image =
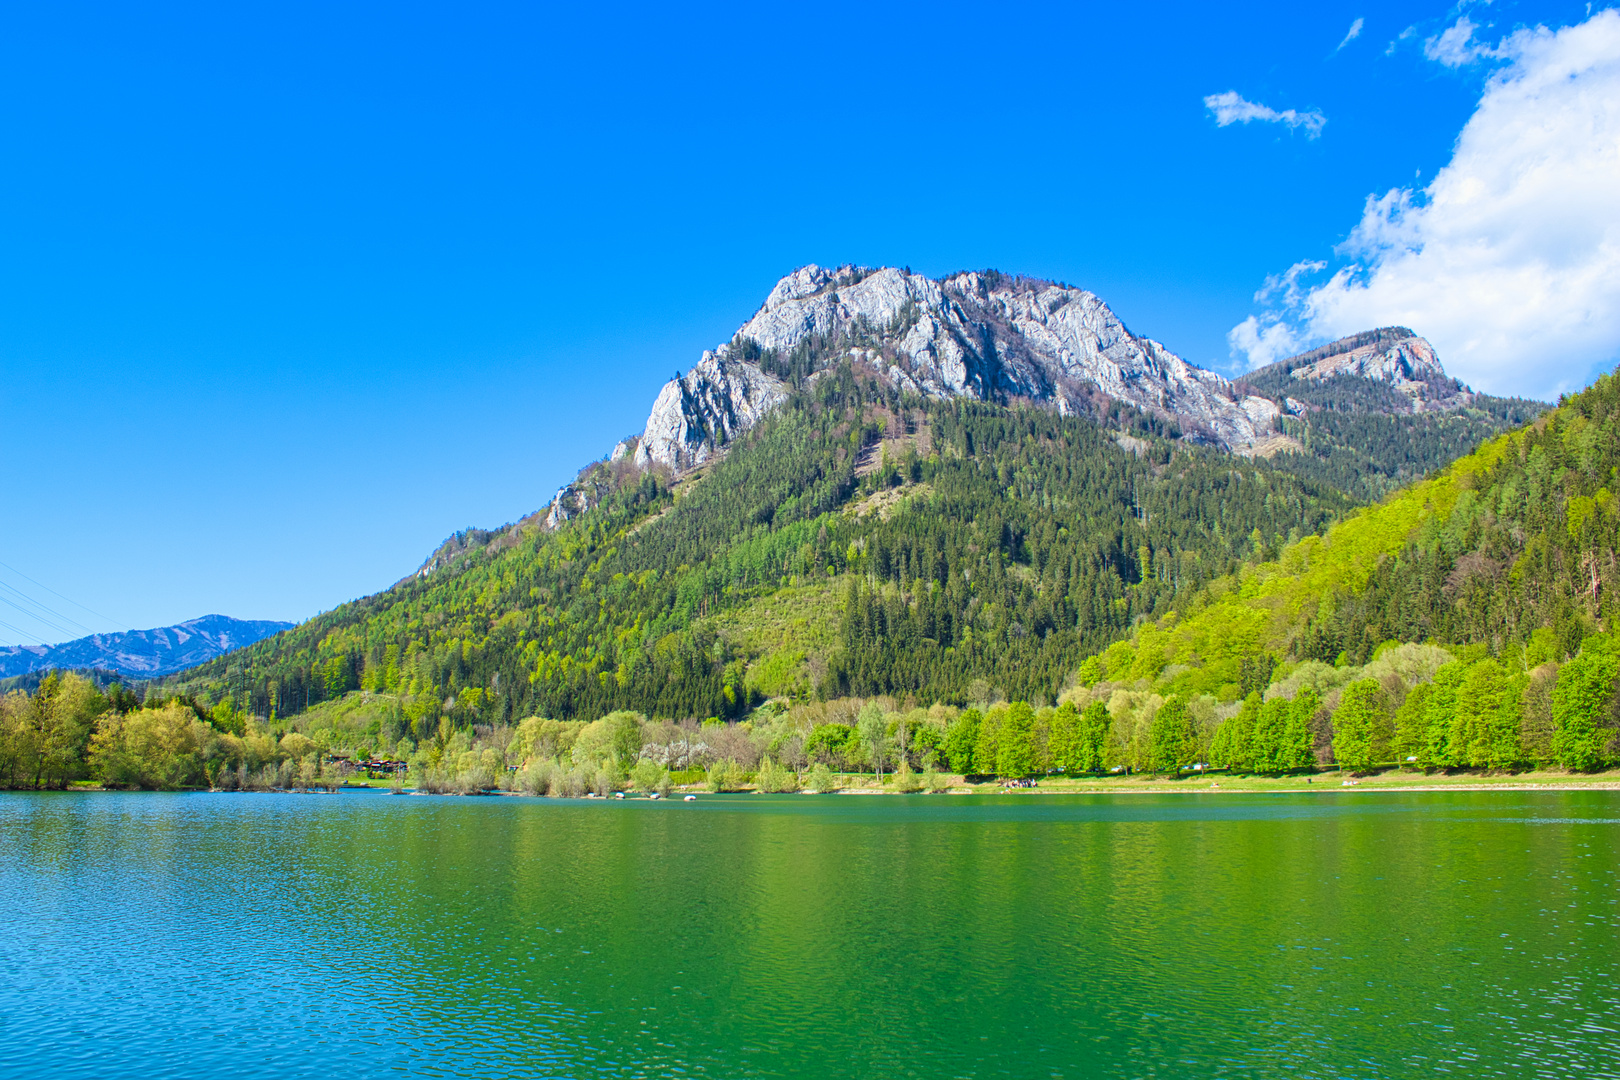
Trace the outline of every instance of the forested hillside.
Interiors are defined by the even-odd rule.
[[[952,774],[1044,775],[1215,770],[1276,775],[1335,763],[1352,774],[1398,766],[1423,770],[1601,769],[1620,761],[1620,636],[1614,634],[1620,470],[1620,382],[1612,377],[1379,504],[1361,509],[1284,471],[1176,443],[1046,411],[901,399],[890,386],[847,369],[813,384],[706,473],[679,481],[621,463],[594,470],[599,506],[554,532],[512,531],[424,575],[135,697],[69,676],[0,698],[0,786],[53,786],[88,775],[114,786],[282,787],[331,783],[376,754],[409,761],[411,783],[428,790],[518,789],[556,794],[663,788],[704,775],[713,788],[833,789],[865,769],[903,789],[949,786]]]
[[[1162,613],[1239,563],[1323,526],[1351,505],[1344,495],[1268,465],[1167,441],[1154,419],[1117,409],[1109,426],[1040,409],[903,397],[890,384],[846,364],[799,388],[790,404],[741,438],[722,461],[673,485],[667,473],[618,462],[597,467],[598,506],[553,532],[532,531],[497,552],[475,551],[384,593],[342,607],[284,634],[188,672],[173,687],[262,715],[288,715],[356,688],[407,695],[414,726],[431,725],[442,711],[466,723],[508,721],[530,715],[591,718],[621,707],[666,717],[740,716],[769,689],[817,694],[912,692],[924,700],[962,701],[976,681],[1019,697],[1054,699],[1081,659],[1124,633],[1138,616]],[[785,589],[806,612],[764,641],[756,618]]]
[[[1499,437],[1436,475],[1283,550],[1279,556],[1210,583],[1178,611],[1155,618],[1081,666],[1082,697],[1123,694],[1153,718],[1164,701],[1205,702],[1207,735],[1228,723],[1250,734],[1204,740],[1217,764],[1255,768],[1251,737],[1266,708],[1278,733],[1291,719],[1297,733],[1291,759],[1295,766],[1348,757],[1365,765],[1394,759],[1431,767],[1504,768],[1539,760],[1588,769],[1620,758],[1620,701],[1615,698],[1620,649],[1613,634],[1620,598],[1615,586],[1620,535],[1620,378],[1607,376],[1521,430]]]
[[[1530,421],[1547,407],[1540,402],[1473,394],[1468,405],[1442,411],[1413,413],[1364,407],[1340,407],[1340,402],[1377,401],[1382,394],[1394,393],[1371,380],[1342,378],[1325,385],[1321,398],[1333,403],[1308,410],[1304,415],[1279,417],[1278,429],[1295,443],[1271,458],[1274,465],[1317,483],[1342,490],[1360,502],[1373,501],[1444,466],[1498,434]],[[1317,401],[1317,394],[1295,388],[1295,392]],[[1342,383],[1360,384],[1347,389]]]

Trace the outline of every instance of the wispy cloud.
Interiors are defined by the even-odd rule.
[[[1312,287],[1302,279],[1327,268],[1304,262],[1266,281],[1255,301],[1262,311],[1232,329],[1229,342],[1255,366],[1312,344],[1379,325],[1406,325],[1432,340],[1448,370],[1485,391],[1549,396],[1583,385],[1594,372],[1620,360],[1620,186],[1614,183],[1620,152],[1620,12],[1605,9],[1572,28],[1519,30],[1493,45],[1470,41],[1475,27],[1464,27],[1443,46],[1436,35],[1435,57],[1489,58],[1502,66],[1487,79],[1478,107],[1459,135],[1452,159],[1425,189],[1399,188],[1368,198],[1362,218],[1340,251],[1348,260],[1326,281]]]
[[[1425,39],[1423,50],[1426,57],[1449,67],[1458,67],[1484,57],[1495,57],[1499,55],[1498,51],[1483,43],[1473,40],[1474,31],[1479,27],[1466,16],[1462,16],[1452,25],[1440,33]]]
[[[1357,17],[1351,25],[1348,31],[1335,50],[1335,53],[1343,49],[1351,42],[1360,36],[1364,26],[1365,21],[1363,17]]]
[[[1202,101],[1214,116],[1218,126],[1223,127],[1236,123],[1247,123],[1254,121],[1283,124],[1292,129],[1304,128],[1311,139],[1318,137],[1327,119],[1318,109],[1302,112],[1291,109],[1279,111],[1262,104],[1248,101],[1234,90],[1206,96]]]

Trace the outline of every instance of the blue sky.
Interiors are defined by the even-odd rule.
[[[1465,8],[1403,4],[1086,6],[842,5],[670,8],[467,5],[13,5],[0,26],[0,506],[0,580],[51,608],[0,607],[0,642],[45,641],[214,613],[297,620],[399,580],[454,528],[505,523],[538,507],[584,463],[639,427],[661,383],[735,330],[783,273],[807,262],[905,265],[933,275],[983,266],[1064,280],[1099,292],[1129,324],[1198,363],[1228,369],[1371,312],[1402,284],[1392,255],[1369,254],[1367,197],[1434,183],[1503,67],[1541,63],[1503,45],[1517,28],[1588,23],[1588,5],[1503,3]],[[1476,382],[1494,389],[1545,393],[1587,381],[1607,347],[1601,308],[1597,345],[1535,367],[1479,361]],[[1315,288],[1355,260],[1377,280],[1256,297],[1268,278],[1319,260]],[[1421,207],[1394,221],[1434,243],[1466,227]]]

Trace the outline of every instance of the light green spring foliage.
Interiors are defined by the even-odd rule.
[[[1292,767],[1293,754],[1287,744],[1292,709],[1289,700],[1278,697],[1264,702],[1256,721],[1252,743],[1253,749],[1254,771],[1263,774],[1276,774],[1284,772]]]
[[[1059,708],[1051,712],[1048,723],[1047,756],[1050,765],[1062,771],[1087,771],[1082,764],[1085,755],[1081,740],[1080,713],[1072,701],[1063,703]]]
[[[1150,733],[1149,770],[1155,773],[1176,775],[1182,766],[1192,764],[1198,753],[1196,733],[1184,699],[1177,694],[1166,700],[1154,717]]]
[[[868,702],[861,710],[857,719],[856,730],[860,744],[866,752],[876,774],[881,776],[888,759],[891,743],[889,720],[881,706],[874,702]]]
[[[1207,692],[1229,703],[1260,687],[1252,682],[1256,661],[1273,655],[1309,658],[1292,668],[1280,693],[1289,698],[1308,685],[1327,698],[1356,678],[1386,675],[1371,669],[1389,646],[1377,644],[1419,627],[1472,665],[1483,642],[1502,664],[1503,687],[1490,686],[1490,672],[1475,675],[1483,698],[1512,694],[1512,684],[1544,663],[1568,661],[1584,639],[1620,619],[1620,590],[1605,587],[1620,526],[1620,379],[1607,375],[1528,427],[1492,440],[1436,475],[1342,519],[1321,536],[1308,536],[1283,548],[1274,560],[1246,564],[1234,575],[1212,581],[1174,611],[1139,623],[1130,641],[1117,643],[1080,666],[1079,685],[1090,688],[1107,679],[1124,685],[1145,679],[1158,694]],[[1444,731],[1427,724],[1415,757],[1435,768],[1513,757],[1507,718],[1472,704],[1465,724],[1453,730],[1455,699],[1440,702]],[[1388,660],[1390,671],[1409,687],[1433,679],[1420,645],[1407,644]],[[1461,683],[1436,691],[1451,696]]]
[[[600,767],[606,763],[621,773],[625,772],[635,760],[642,746],[642,732],[646,718],[638,713],[627,711],[616,711],[584,727],[577,735],[571,749],[573,763],[580,766],[588,765]]]
[[[170,704],[158,709],[139,709],[126,714],[108,716],[91,741],[90,760],[92,770],[109,786],[170,790],[194,782],[201,770],[201,750],[208,737],[207,725],[202,724],[191,709],[175,704]]]
[[[830,793],[836,791],[839,785],[833,772],[825,763],[817,762],[810,770],[805,779],[805,788],[820,793]]]
[[[1255,742],[1257,725],[1260,719],[1263,705],[1261,693],[1255,690],[1244,700],[1237,713],[1222,722],[1215,734],[1210,751],[1210,763],[1215,767],[1245,773],[1256,771]]]
[[[1579,657],[1559,669],[1557,683],[1552,695],[1552,708],[1555,731],[1551,747],[1557,760],[1568,769],[1585,771],[1598,768],[1617,757],[1616,741],[1620,733],[1620,719],[1617,715],[1616,684],[1620,677],[1620,646],[1611,634],[1589,638]]]
[[[1435,691],[1435,684],[1431,681],[1418,684],[1411,688],[1395,716],[1395,737],[1393,743],[1393,755],[1399,763],[1419,763],[1427,740],[1427,723],[1428,701]]]
[[[944,746],[946,758],[950,769],[957,773],[966,774],[974,772],[974,762],[982,716],[981,711],[973,707],[962,711],[948,729]]]
[[[995,705],[988,709],[980,722],[973,759],[973,772],[984,775],[996,775],[999,768],[1000,733],[1007,717],[1007,708],[1003,705]]]
[[[1080,718],[1078,742],[1078,757],[1069,767],[1074,771],[1084,772],[1101,771],[1108,766],[1106,755],[1112,727],[1112,719],[1105,704],[1100,701],[1094,701],[1087,705]]]
[[[769,757],[764,757],[755,777],[755,785],[759,791],[767,793],[786,793],[798,791],[800,786],[798,775],[792,770],[779,765]]]
[[[1291,703],[1283,735],[1283,759],[1285,769],[1298,769],[1312,766],[1317,763],[1314,751],[1314,723],[1322,703],[1322,696],[1316,689],[1307,687],[1299,692]]]
[[[658,791],[668,784],[668,770],[651,759],[643,758],[635,763],[630,773],[630,780],[636,790],[646,792]]]
[[[1340,765],[1355,771],[1368,771],[1378,764],[1388,760],[1389,746],[1393,733],[1393,719],[1388,708],[1387,697],[1381,685],[1375,679],[1362,679],[1347,686],[1333,715],[1335,756]]]
[[[730,759],[724,759],[714,763],[707,771],[707,782],[710,791],[717,793],[738,790],[746,783],[745,772],[738,763]]]
[[[893,781],[896,791],[902,793],[913,793],[923,790],[924,782],[910,767],[903,759],[893,776]]]
[[[997,740],[996,758],[998,775],[1011,778],[1028,777],[1036,772],[1038,763],[1034,737],[1034,710],[1025,702],[1014,702],[1008,709]]]

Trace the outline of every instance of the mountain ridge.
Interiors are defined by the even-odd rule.
[[[242,620],[213,613],[166,627],[106,634],[96,634],[53,645],[0,647],[0,679],[52,668],[106,670],[128,677],[149,678],[172,674],[297,625],[290,622],[266,620]]]
[[[427,575],[473,549],[501,550],[529,528],[552,530],[595,505],[625,467],[660,471],[671,485],[724,454],[740,435],[844,362],[918,398],[1026,402],[1119,425],[1121,408],[1151,417],[1177,438],[1251,456],[1277,457],[1293,470],[1372,499],[1468,450],[1482,438],[1527,419],[1545,405],[1479,395],[1446,374],[1431,344],[1406,327],[1386,327],[1352,335],[1234,379],[1187,362],[1152,339],[1133,334],[1098,295],[1071,285],[991,270],[958,272],[934,279],[895,267],[821,267],[811,263],[783,276],[728,342],[703,352],[697,364],[660,388],[642,431],[618,442],[607,456],[588,465],[541,509],[496,529],[461,529],[437,548],[414,573]],[[1424,417],[1376,428],[1314,413],[1358,401],[1357,412]],[[1387,445],[1401,459],[1382,468],[1370,466],[1357,442]],[[1377,475],[1354,485],[1346,475],[1357,470]]]

